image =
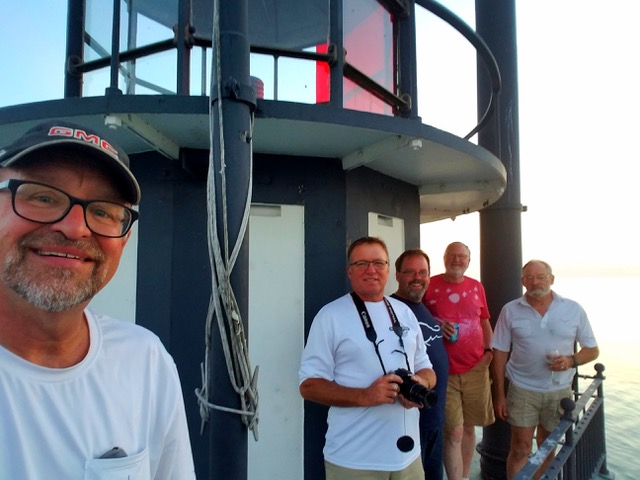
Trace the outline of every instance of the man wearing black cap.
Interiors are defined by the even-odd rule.
[[[114,276],[131,227],[139,215],[131,208],[140,201],[140,187],[130,171],[128,158],[122,151],[99,134],[63,121],[36,126],[8,147],[0,148],[0,412],[0,468],[3,478],[97,478],[141,478],[176,479],[195,478],[181,388],[174,362],[155,335],[139,326],[94,313],[86,305]]]

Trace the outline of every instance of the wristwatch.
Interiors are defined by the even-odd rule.
[[[572,359],[573,363],[572,364],[572,368],[577,368],[578,366],[578,364],[575,353],[573,356],[572,354]]]

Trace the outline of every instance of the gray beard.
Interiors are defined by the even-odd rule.
[[[550,288],[548,289],[538,288],[540,289],[530,290],[532,291],[527,291],[527,295],[528,295],[535,298],[541,298],[549,294],[551,290]]]
[[[75,272],[66,269],[56,268],[47,270],[46,275],[36,275],[28,269],[24,262],[25,256],[20,249],[6,256],[2,275],[3,281],[19,296],[34,306],[48,312],[57,313],[68,310],[90,300],[102,287],[106,272],[100,272],[96,267],[88,280],[77,279]]]

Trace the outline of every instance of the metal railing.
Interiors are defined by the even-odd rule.
[[[534,454],[530,457],[528,462],[513,479],[524,480],[532,479],[547,457],[555,451],[555,458],[541,475],[540,480],[584,480],[602,478],[613,479],[614,475],[606,468],[606,451],[603,384],[605,378],[602,373],[605,369],[603,365],[598,363],[594,367],[597,372],[595,376],[579,376],[579,378],[594,379],[583,393],[576,393],[576,401],[569,398],[562,399],[561,403],[564,413],[560,422]]]
[[[130,49],[120,50],[121,8],[120,0],[113,0],[113,10],[111,43],[111,54],[85,31],[76,36],[72,35],[73,30],[84,24],[84,9],[79,7],[73,9],[75,17],[70,14],[68,37],[78,43],[82,42],[99,53],[101,58],[86,61],[82,58],[83,44],[74,45],[68,50],[67,69],[65,79],[65,96],[82,96],[82,75],[109,67],[110,82],[106,92],[118,93],[118,75],[122,74],[128,81],[141,85],[160,94],[172,93],[149,80],[145,81],[131,73],[126,64],[134,65],[137,60],[172,50],[189,50],[195,47],[203,48],[203,58],[207,59],[204,52],[212,47],[212,39],[200,37],[191,25],[175,25],[173,38]],[[250,45],[251,52],[272,56],[276,58],[285,57],[326,63],[332,69],[338,69],[340,77],[348,79],[384,103],[392,107],[393,115],[408,115],[412,108],[413,92],[390,91],[346,61],[344,49],[338,49],[334,39],[326,54],[260,45]],[[497,62],[489,48],[479,35],[456,15],[435,0],[414,0],[416,5],[428,11],[448,24],[464,37],[476,50],[488,73],[491,86],[491,97],[477,125],[463,138],[468,140],[480,130],[493,116],[497,109],[498,95],[501,88],[501,79]],[[382,5],[390,12],[404,18],[410,14],[410,3],[406,0],[380,0]],[[189,94],[189,65],[178,65],[178,94]],[[83,5],[77,0],[70,4]],[[332,88],[331,95],[339,88]],[[397,85],[394,90],[401,89]]]

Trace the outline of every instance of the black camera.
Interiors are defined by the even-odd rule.
[[[420,383],[411,379],[412,373],[408,370],[400,368],[394,371],[394,373],[402,378],[403,383],[399,384],[400,392],[404,397],[413,402],[421,405],[426,408],[430,408],[434,406],[437,400],[437,393],[433,390],[426,387]]]

